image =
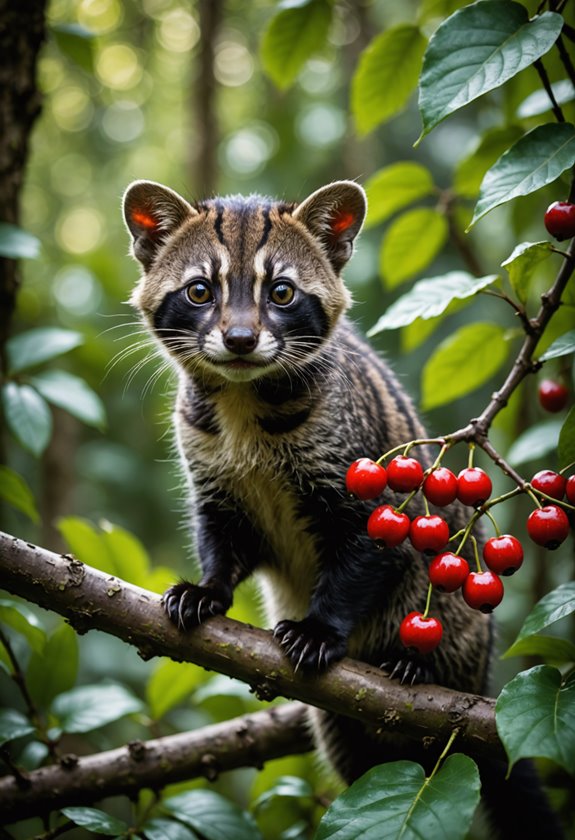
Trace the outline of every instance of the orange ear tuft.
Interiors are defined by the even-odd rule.
[[[356,217],[353,213],[344,210],[336,214],[330,224],[331,229],[335,235],[339,235],[344,232],[354,224]]]
[[[134,224],[138,225],[147,229],[153,229],[157,227],[157,223],[156,219],[147,213],[140,211],[133,211],[131,215],[132,220]]]

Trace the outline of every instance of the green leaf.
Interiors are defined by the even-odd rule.
[[[91,523],[76,517],[63,517],[58,520],[57,526],[73,554],[82,562],[111,575],[115,574],[114,565],[105,547],[100,533]]]
[[[367,194],[368,210],[366,222],[366,227],[371,227],[387,219],[397,211],[417,200],[425,197],[434,193],[435,189],[432,176],[427,168],[418,163],[409,161],[401,161],[381,169],[366,182],[365,189]]]
[[[575,582],[569,582],[561,585],[541,598],[539,602],[533,608],[527,617],[514,644],[537,633],[559,620],[575,612]]]
[[[60,370],[49,370],[38,374],[30,378],[30,382],[40,393],[49,402],[67,411],[85,424],[101,429],[105,427],[106,422],[105,409],[101,399],[81,378]]]
[[[277,797],[294,798],[312,798],[314,794],[313,788],[306,780],[295,776],[282,776],[277,778],[272,787],[261,794],[253,803],[252,807],[256,810],[269,804],[271,800]]]
[[[520,105],[517,111],[517,115],[520,119],[524,119],[543,114],[551,110],[553,104],[545,90],[537,90],[526,98]],[[553,83],[551,86],[555,99],[558,105],[562,105],[572,101],[575,97],[575,88],[572,82],[568,79],[564,79]]]
[[[32,492],[23,477],[8,467],[0,465],[0,498],[29,517],[33,522],[37,523],[40,519]]]
[[[202,671],[196,666],[186,663],[180,663],[164,658],[157,666],[148,681],[146,688],[146,698],[150,708],[150,714],[156,720],[160,719],[170,710],[184,700],[189,698],[204,678]]]
[[[507,459],[514,467],[537,459],[557,449],[562,422],[557,420],[551,420],[534,425],[523,433],[514,441],[507,454]]]
[[[501,265],[507,270],[511,284],[517,296],[523,304],[527,301],[530,282],[535,271],[542,261],[546,260],[552,253],[552,244],[547,241],[534,242],[521,242]]]
[[[388,288],[393,288],[425,269],[434,259],[446,243],[448,236],[448,224],[444,215],[433,209],[427,208],[419,208],[405,212],[390,225],[383,240],[380,258],[380,270]]]
[[[52,327],[45,327],[30,330],[15,336],[8,340],[6,347],[9,374],[18,373],[63,354],[73,349],[83,343],[83,337],[79,332]]]
[[[53,24],[50,28],[59,49],[63,54],[83,70],[93,75],[94,70],[93,41],[94,35],[91,31],[80,25],[74,23],[66,24],[62,23],[60,24]]]
[[[82,827],[97,834],[112,835],[116,836],[127,832],[129,827],[125,822],[98,809],[86,807],[69,807],[62,809],[62,814],[77,825]]]
[[[35,456],[40,456],[49,442],[52,430],[52,418],[48,405],[35,389],[27,385],[20,385],[13,382],[7,382],[2,388],[1,393],[5,419],[8,427],[20,443]]]
[[[272,18],[264,32],[261,42],[260,54],[264,70],[279,89],[286,89],[291,85],[308,59],[324,47],[331,22],[331,7],[327,0],[308,0],[292,7],[283,9]]]
[[[26,675],[26,681],[29,692],[35,705],[43,708],[48,708],[53,699],[60,693],[70,690],[74,685],[76,680],[78,667],[78,646],[76,634],[70,626],[63,622],[49,637],[42,653],[32,653]]]
[[[375,38],[363,52],[352,82],[351,108],[357,129],[360,134],[366,134],[377,126],[393,117],[405,107],[416,86],[427,41],[416,25],[402,24],[390,28]]]
[[[42,652],[46,643],[46,634],[35,614],[24,605],[9,599],[0,599],[0,621],[25,637],[31,649],[38,653]]]
[[[63,731],[67,733],[81,733],[91,731],[130,714],[141,712],[143,708],[141,701],[121,685],[112,684],[102,685],[98,684],[80,687],[58,695],[52,703],[52,712]]]
[[[530,21],[526,8],[518,3],[495,0],[482,0],[457,11],[440,25],[432,37],[424,57],[420,83],[419,106],[423,124],[422,137],[450,114],[489,91],[499,87],[548,51],[557,39],[563,24],[561,15],[548,11]]]
[[[575,775],[575,673],[562,684],[561,671],[546,665],[541,665],[520,673],[504,687],[496,703],[496,726],[511,764],[525,757],[543,757],[551,759],[571,773]]]
[[[527,195],[554,181],[567,169],[575,164],[575,126],[565,123],[554,123],[536,127],[517,142],[488,170],[483,179],[478,199],[470,227],[486,214],[496,207],[517,197]]]
[[[559,435],[558,448],[558,458],[559,468],[562,469],[575,462],[575,405],[569,412],[564,422]]]
[[[392,304],[374,326],[368,331],[368,335],[372,336],[384,330],[399,328],[411,323],[418,318],[427,319],[436,317],[442,314],[453,300],[461,300],[472,296],[482,289],[492,284],[498,279],[498,275],[490,275],[478,278],[461,271],[452,271],[442,276],[420,280],[415,284],[411,290]]]
[[[117,525],[104,521],[101,524],[101,538],[102,546],[109,559],[109,566],[114,570],[113,574],[134,584],[145,588],[150,566],[150,561],[147,553],[141,542],[131,533]]]
[[[231,840],[264,840],[254,820],[247,814],[243,812],[233,803],[214,791],[210,790],[193,790],[171,797],[163,803],[163,808],[186,825],[197,831],[206,840]]]
[[[15,225],[4,222],[0,222],[0,256],[11,259],[30,258],[34,259],[38,257],[40,252],[40,241],[34,236]]]
[[[479,144],[473,152],[458,162],[454,175],[454,189],[457,195],[468,198],[474,198],[478,195],[484,174],[499,158],[507,149],[523,136],[525,130],[517,124],[493,129],[487,132],[481,139]]]
[[[422,405],[424,409],[430,409],[450,402],[467,394],[482,385],[494,375],[504,363],[508,352],[508,346],[504,338],[504,329],[498,325],[487,323],[474,323],[463,327],[443,341],[428,360],[423,369],[422,386]]]
[[[142,827],[142,834],[146,836],[146,840],[198,840],[198,835],[177,821],[157,818],[155,818],[146,822]]]
[[[543,362],[553,358],[561,357],[575,352],[575,330],[570,330],[562,335],[553,342],[539,360]]]
[[[4,708],[6,709],[0,709],[0,746],[15,739],[29,734],[35,731],[35,728],[25,716],[18,711]]]
[[[538,656],[544,659],[547,663],[561,665],[568,663],[575,663],[575,644],[566,639],[551,636],[541,635],[533,635],[517,641],[502,655],[501,659],[506,659],[515,656]]]
[[[448,838],[452,840],[463,840],[469,829],[473,815],[479,801],[480,783],[477,767],[471,759],[461,754],[455,754],[448,757],[438,772],[430,779],[426,779],[421,765],[406,761],[398,761],[378,766],[370,770],[335,800],[322,817],[314,840],[398,840],[421,840],[425,838]]]

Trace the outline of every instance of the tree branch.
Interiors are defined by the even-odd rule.
[[[216,617],[188,634],[183,634],[169,622],[161,606],[159,596],[87,566],[68,555],[58,555],[0,532],[0,569],[3,588],[64,616],[79,633],[95,628],[111,634],[135,646],[144,659],[162,655],[178,661],[188,661],[249,683],[260,699],[269,700],[280,695],[380,726],[393,727],[394,731],[418,740],[446,742],[455,726],[459,727],[458,748],[471,755],[504,758],[504,751],[496,733],[493,699],[453,691],[437,685],[403,686],[385,676],[378,668],[346,658],[323,674],[312,677],[296,674],[269,632],[222,617]]]
[[[202,776],[213,782],[222,771],[248,766],[260,769],[266,761],[289,754],[300,754],[313,748],[305,722],[305,705],[290,703],[206,727],[190,733],[182,733],[153,740],[132,742],[121,748],[81,757],[66,756],[57,764],[47,766],[19,778],[8,776],[0,779],[0,817],[3,824],[42,815],[66,806],[91,804],[108,796],[133,795],[143,788],[158,789],[166,785]]]

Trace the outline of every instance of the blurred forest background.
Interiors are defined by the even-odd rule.
[[[23,278],[11,334],[37,327],[57,327],[80,332],[84,341],[49,365],[83,378],[102,400],[106,421],[84,424],[63,409],[53,408],[53,434],[39,460],[6,433],[7,464],[26,478],[35,495],[41,519],[35,524],[10,506],[2,506],[2,529],[55,550],[93,546],[91,564],[99,566],[101,530],[125,529],[133,563],[154,564],[147,583],[160,592],[175,576],[192,574],[185,506],[172,447],[170,411],[174,380],[169,374],[154,376],[159,361],[145,341],[127,300],[138,275],[120,213],[121,195],[131,180],[141,178],[163,182],[187,197],[259,192],[298,201],[328,181],[350,177],[369,187],[379,169],[399,161],[416,161],[429,169],[436,187],[420,206],[442,208],[449,232],[428,265],[403,279],[437,276],[455,268],[505,275],[500,266],[519,241],[546,239],[541,217],[551,200],[566,198],[567,179],[495,210],[464,235],[483,173],[498,155],[497,136],[513,137],[514,125],[536,126],[539,112],[525,103],[541,86],[533,68],[444,122],[416,147],[421,125],[415,99],[374,130],[362,133],[350,105],[352,82],[361,52],[383,29],[416,19],[429,35],[440,20],[460,5],[452,0],[335,2],[328,36],[288,88],[281,91],[265,71],[260,45],[277,5],[269,0],[140,0],[52,0],[48,8],[49,32],[37,69],[43,109],[35,127],[21,204],[21,227],[41,241],[39,257],[22,261]],[[517,329],[511,309],[485,295],[468,307],[455,307],[433,331],[423,324],[380,334],[373,341],[392,363],[417,403],[420,399],[420,373],[434,348],[460,325],[484,320]],[[356,302],[352,315],[366,331],[404,290],[399,281],[382,276],[381,242],[395,216],[371,215],[345,276]],[[164,732],[231,717],[259,705],[244,687],[191,666],[180,666],[188,675],[188,694],[163,722]],[[512,640],[530,605],[552,586],[572,577],[571,548],[564,547],[552,556],[530,544],[526,568],[506,584],[506,598],[498,614],[502,649]],[[536,402],[536,377],[529,378],[497,422],[493,441],[505,451],[530,427],[542,428],[534,449],[514,460],[527,475],[555,465],[549,421]],[[158,663],[141,663],[135,651],[108,637],[93,632],[81,638],[81,682],[120,678],[140,696]],[[245,797],[265,791],[276,776],[288,773],[316,779],[317,766],[310,757],[295,757],[271,763],[262,773],[235,771],[218,784]],[[497,383],[493,379],[463,399],[424,412],[431,434],[451,432],[480,412]],[[230,615],[261,625],[253,586],[245,583]],[[501,509],[500,525],[523,538],[527,506],[523,500]],[[94,748],[110,746],[119,740],[113,726],[94,734]],[[517,660],[496,664],[495,689],[517,670]],[[546,344],[570,326],[573,311],[556,316]],[[551,54],[545,64],[553,81],[563,76],[557,57]],[[557,265],[542,265],[538,289],[550,283]],[[496,153],[478,151],[479,135],[489,133]],[[455,470],[465,466],[465,450],[446,463]],[[492,468],[497,490],[510,489]],[[122,742],[130,726],[138,734],[138,724],[122,722]],[[0,690],[10,693],[9,680],[1,676]],[[572,122],[574,102],[563,106]],[[281,826],[280,811],[272,817]]]

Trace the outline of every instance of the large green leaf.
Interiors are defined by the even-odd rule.
[[[136,537],[124,529],[107,521],[101,522],[99,528],[82,519],[74,517],[65,517],[58,520],[58,527],[74,555],[83,562],[111,575],[119,577],[147,589],[150,563],[146,550]]]
[[[417,84],[426,41],[418,27],[410,24],[402,24],[390,28],[376,37],[362,53],[357,69],[352,81],[351,110],[359,133],[366,134],[377,126],[394,116],[404,108]]]
[[[467,394],[482,385],[494,375],[504,363],[508,352],[508,345],[504,338],[504,329],[498,325],[489,323],[475,323],[464,326],[441,343],[424,366],[422,380],[422,405],[424,409],[430,409],[450,402]]]
[[[456,12],[440,25],[432,37],[424,57],[420,83],[419,105],[423,124],[422,137],[447,116],[472,101],[503,84],[548,51],[557,39],[563,24],[561,15],[551,12],[546,12],[530,21],[525,7],[518,3],[498,0],[482,0]]]
[[[83,337],[79,332],[52,327],[44,327],[29,330],[13,337],[7,342],[6,347],[8,366],[8,372],[12,374],[17,373],[42,363],[67,352],[83,343]]]
[[[115,817],[111,816],[100,810],[87,807],[80,806],[76,807],[69,807],[62,809],[62,814],[74,823],[97,835],[117,836],[120,835],[124,836],[128,830],[129,826],[123,821]]]
[[[1,395],[5,419],[8,427],[21,444],[33,454],[39,456],[45,449],[50,439],[52,428],[52,416],[46,402],[35,389],[26,384],[20,385],[14,382],[7,382],[2,388]]]
[[[56,42],[60,51],[75,64],[88,73],[93,73],[94,69],[93,64],[93,45],[94,33],[79,24],[73,23],[62,23],[58,24],[53,24],[50,28]]]
[[[546,361],[550,359],[559,357],[575,353],[575,330],[570,330],[559,337],[551,344],[545,353],[540,356],[540,361]]]
[[[479,800],[480,784],[477,766],[469,757],[460,754],[450,755],[432,779],[426,779],[422,766],[405,760],[381,765],[370,770],[334,801],[322,818],[314,840],[409,840],[421,840],[425,838],[448,838],[452,840],[463,840],[468,831]]]
[[[427,319],[436,317],[444,313],[451,302],[455,300],[462,300],[472,296],[482,289],[492,284],[498,279],[498,275],[489,275],[478,278],[466,272],[458,271],[452,271],[442,276],[420,280],[413,287],[410,291],[394,302],[367,333],[372,336],[384,330],[397,329],[413,322],[418,318]]]
[[[560,670],[546,665],[541,665],[520,673],[504,687],[496,703],[496,722],[498,733],[504,745],[511,764],[525,757],[543,757],[551,759],[575,775],[575,672],[563,684]]]
[[[11,709],[5,708],[0,710],[0,746],[12,740],[29,734],[36,729],[25,716],[21,712]]]
[[[143,708],[142,702],[122,685],[112,684],[104,685],[98,684],[80,687],[58,695],[52,703],[52,712],[55,717],[60,728],[67,733],[82,733],[94,730],[129,714],[140,712]]]
[[[25,514],[34,522],[38,522],[40,518],[35,503],[33,494],[25,480],[17,473],[8,467],[0,465],[0,498]]]
[[[147,840],[198,840],[198,835],[190,829],[175,820],[171,820],[158,818],[154,818],[145,822],[142,828],[142,833]]]
[[[537,656],[543,658],[546,663],[559,665],[568,664],[575,664],[575,644],[567,639],[557,637],[536,634],[516,641],[502,656],[502,660],[515,656]]]
[[[537,90],[526,98],[520,105],[517,111],[517,116],[521,119],[525,119],[545,113],[551,110],[552,104],[550,97],[545,90]],[[565,79],[552,83],[551,87],[555,100],[558,105],[562,105],[575,99],[575,87],[569,79]]]
[[[393,221],[387,231],[383,240],[380,257],[380,271],[388,288],[393,288],[422,271],[432,262],[446,243],[448,236],[448,224],[444,215],[431,208],[418,208],[406,212]]]
[[[99,570],[112,575],[116,574],[115,566],[106,549],[98,529],[90,523],[78,517],[63,517],[58,520],[58,529],[64,538],[72,553],[82,562]]]
[[[251,816],[243,812],[233,803],[214,791],[210,790],[194,790],[168,798],[163,804],[163,808],[186,825],[197,831],[206,840],[260,840],[264,840],[255,822]]]
[[[575,126],[565,123],[554,123],[536,127],[517,142],[488,170],[483,179],[478,200],[474,212],[470,227],[492,209],[517,197],[527,195],[554,181],[567,169],[575,164]]]
[[[562,422],[555,420],[550,420],[532,426],[523,433],[514,441],[507,454],[507,459],[514,467],[535,460],[557,449]]]
[[[527,616],[514,644],[528,637],[538,633],[550,625],[567,616],[575,613],[575,582],[568,582],[560,586],[543,596]]]
[[[13,259],[26,258],[38,258],[40,250],[40,241],[34,236],[15,225],[4,222],[0,222],[0,256]]]
[[[152,717],[157,720],[162,717],[172,708],[191,696],[198,685],[202,683],[205,677],[201,669],[191,663],[181,663],[166,659],[162,659],[154,670],[146,686],[146,697]]]
[[[368,205],[368,212],[366,222],[368,228],[387,219],[397,211],[417,200],[432,194],[435,190],[432,175],[426,167],[418,163],[410,161],[399,161],[378,171],[365,183]]]
[[[575,407],[572,407],[567,416],[562,426],[559,437],[558,446],[558,461],[560,469],[564,469],[575,462]]]
[[[40,622],[35,614],[23,604],[7,599],[0,599],[0,621],[13,629],[24,637],[33,651],[40,653],[42,652],[46,643],[46,634]]]
[[[534,243],[528,242],[520,243],[506,260],[501,264],[508,272],[511,285],[520,301],[524,303],[527,301],[530,283],[534,273],[538,266],[552,254],[552,247],[548,240]]]
[[[261,42],[260,54],[264,69],[279,89],[286,89],[291,85],[307,60],[324,47],[331,21],[331,6],[327,0],[300,0],[300,2],[286,4],[278,13],[273,16],[264,32]]]
[[[105,427],[106,418],[104,406],[99,396],[80,378],[64,371],[56,370],[49,370],[38,374],[30,378],[30,382],[40,393],[49,402],[62,408],[86,424],[101,429]]]
[[[524,129],[516,124],[492,129],[485,133],[476,148],[468,155],[457,163],[454,175],[454,189],[457,195],[469,198],[474,198],[478,195],[484,174],[499,158],[512,145],[524,135]]]
[[[59,626],[49,637],[42,653],[32,653],[26,674],[26,681],[30,695],[35,705],[43,709],[47,708],[55,697],[62,692],[72,689],[76,681],[78,666],[78,648],[77,637],[73,629],[63,621]]]

